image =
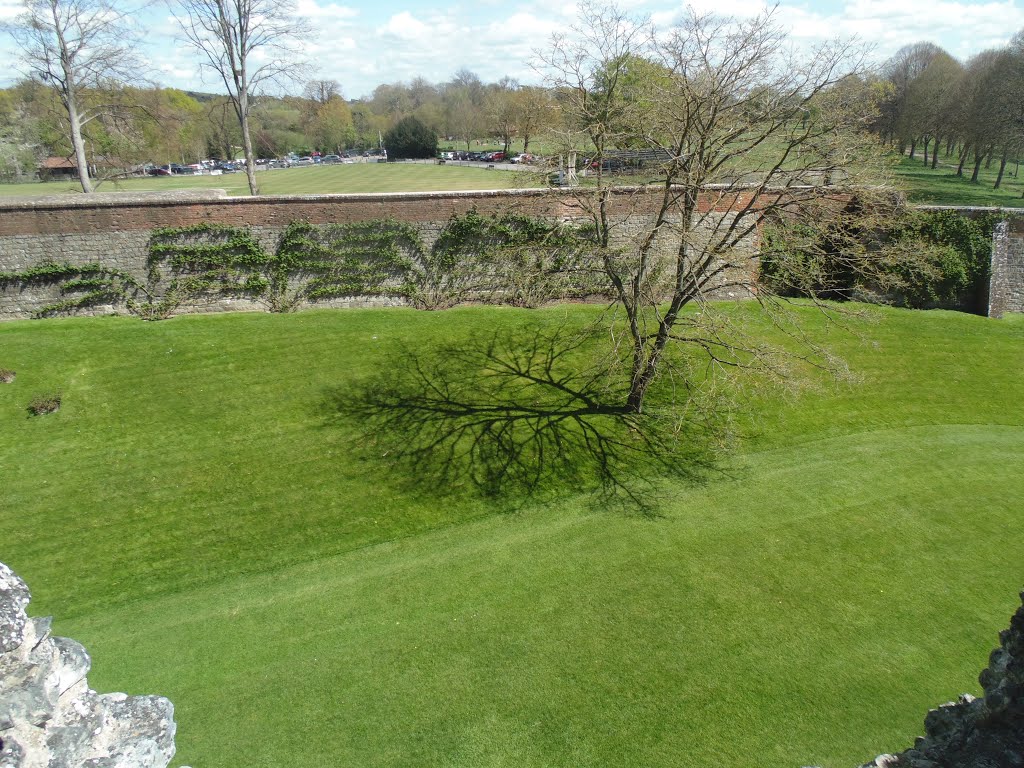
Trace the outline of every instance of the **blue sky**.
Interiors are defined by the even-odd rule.
[[[367,96],[380,83],[407,81],[419,75],[432,82],[447,81],[459,68],[467,68],[489,82],[508,75],[525,83],[538,81],[529,64],[533,50],[544,47],[553,32],[567,30],[577,17],[575,4],[537,0],[482,0],[441,4],[428,0],[381,0],[377,2],[334,0],[296,0],[297,11],[312,24],[317,34],[302,42],[306,55],[315,66],[315,77],[338,80],[346,97]],[[780,2],[775,18],[798,45],[811,45],[839,36],[856,36],[874,46],[874,58],[881,62],[901,46],[922,40],[936,42],[962,61],[987,48],[1001,45],[1024,26],[1024,0],[831,0],[827,2]],[[192,90],[220,91],[215,81],[201,78],[196,59],[177,41],[169,13],[153,8],[138,17],[145,29],[146,53],[155,82]],[[636,13],[649,15],[660,26],[667,26],[685,5],[657,0],[630,0],[619,4]],[[744,0],[694,0],[695,8],[735,16],[752,16],[764,7]],[[16,53],[9,39],[0,40],[0,57],[9,64],[0,71],[0,85],[9,85],[17,78]],[[19,0],[0,0],[0,22],[18,13]]]

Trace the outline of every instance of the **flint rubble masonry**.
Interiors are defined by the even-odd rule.
[[[267,252],[273,252],[282,229],[295,220],[314,224],[341,224],[392,218],[415,226],[429,248],[449,218],[475,209],[483,215],[513,213],[559,221],[581,220],[583,213],[571,195],[538,190],[242,197],[228,198],[223,190],[192,191],[169,193],[76,195],[43,197],[0,202],[0,273],[17,273],[45,263],[94,264],[124,271],[144,281],[150,231],[159,228],[178,228],[206,222],[252,229]],[[995,318],[1009,312],[1024,312],[1024,220],[1006,210],[1007,221],[994,233],[989,315]],[[26,318],[55,299],[36,285],[0,290],[0,320]],[[643,190],[622,189],[612,196],[610,214],[641,220],[636,204],[643,199]],[[402,302],[384,297],[358,296],[327,304],[331,306],[379,306]],[[709,193],[701,202],[705,209],[728,213],[729,201]],[[244,301],[227,301],[203,311],[260,308]],[[957,209],[966,216],[983,211],[977,208]],[[113,312],[115,307],[98,307],[93,314]]]
[[[29,618],[25,610],[31,597],[26,584],[7,566],[0,562],[0,768],[166,768],[174,754],[175,726],[171,701],[159,696],[128,696],[122,693],[99,694],[89,688],[86,676],[91,663],[88,653],[76,640],[50,636],[51,618]]]
[[[124,194],[78,195],[0,202],[0,273],[19,273],[47,263],[66,263],[77,266],[94,264],[127,273],[144,283],[148,275],[147,261],[151,231],[160,228],[180,228],[203,223],[250,228],[266,252],[273,253],[283,230],[292,222],[303,221],[314,225],[355,223],[391,218],[414,226],[429,249],[452,217],[475,210],[483,216],[511,214],[562,222],[585,221],[584,212],[572,195],[532,190],[291,196],[227,197],[222,190],[183,193],[136,195]],[[0,287],[0,319],[23,319],[60,298],[51,285],[31,284]],[[622,220],[619,230],[626,236],[644,220],[645,201],[654,199],[649,191],[619,190],[610,199],[609,214]],[[397,297],[357,296],[319,304],[323,306],[378,306],[404,303]],[[261,309],[259,305],[243,299],[227,299],[207,306],[200,311]],[[709,193],[702,201],[703,209],[728,215],[730,201]],[[100,306],[82,314],[108,314],[114,307]],[[749,201],[742,193],[731,196],[733,205]]]

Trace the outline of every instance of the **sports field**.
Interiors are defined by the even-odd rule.
[[[266,170],[258,172],[257,179],[262,194],[276,195],[435,191],[497,189],[536,186],[544,182],[544,177],[527,172],[488,169],[484,163],[473,166],[445,166],[416,163],[355,163]],[[99,192],[145,192],[196,189],[223,189],[231,196],[249,194],[245,173],[236,172],[217,176],[177,176],[147,177],[105,182],[98,187]],[[24,196],[81,193],[81,187],[74,182],[49,182],[30,184],[0,184],[0,196]]]
[[[150,324],[126,316],[0,323],[0,367],[17,370],[15,382],[0,385],[0,557],[24,577],[34,593],[30,614],[55,614],[54,631],[83,641],[93,656],[93,688],[168,695],[176,703],[178,766],[730,766],[846,768],[913,742],[928,708],[979,688],[975,679],[1024,586],[1024,410],[1024,321],[880,308],[858,337],[821,325],[814,310],[802,309],[808,331],[846,357],[858,378],[836,383],[805,370],[799,395],[758,389],[743,403],[740,443],[700,485],[664,478],[653,515],[606,507],[579,489],[564,488],[535,503],[424,483],[369,444],[360,424],[337,410],[370,378],[394,366],[399,345],[425,349],[488,329],[583,324],[595,315],[593,306],[531,311],[474,307],[442,312],[375,310],[187,316]],[[60,391],[64,405],[56,414],[29,418],[24,407],[34,395]]]

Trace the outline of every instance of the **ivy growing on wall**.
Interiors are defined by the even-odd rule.
[[[288,226],[282,236],[275,256],[270,263],[268,300],[272,311],[284,311],[294,308],[301,300],[313,301],[360,295],[406,295],[409,275],[418,256],[424,248],[415,228],[396,220],[386,219],[355,223],[316,226],[303,222],[294,222]]]
[[[39,318],[73,313],[79,310],[102,305],[115,305],[141,289],[139,283],[127,273],[120,270],[106,268],[98,264],[73,265],[66,263],[45,263],[17,273],[0,273],[0,289],[13,285],[58,284],[62,298],[35,311],[32,316]]]
[[[599,293],[601,284],[598,271],[591,266],[593,242],[578,228],[514,214],[486,217],[471,209],[466,215],[451,217],[432,249],[418,260],[415,278],[409,288],[409,297],[415,305],[425,308],[443,308],[470,300],[526,306],[535,306],[555,298],[571,298]]]
[[[474,211],[450,219],[430,249],[413,226],[391,219],[324,225],[294,222],[283,231],[274,254],[267,254],[249,228],[204,223],[186,227],[156,229],[151,234],[147,262],[147,279],[142,283],[125,272],[94,265],[46,264],[15,274],[0,273],[0,289],[13,282],[56,284],[65,298],[37,312],[38,316],[66,313],[101,304],[123,305],[132,313],[149,320],[166,318],[182,306],[225,296],[240,296],[264,303],[272,311],[289,311],[303,302],[315,302],[347,296],[372,295],[401,296],[420,308],[434,309],[474,301],[533,306],[551,299],[581,296],[597,292],[596,270],[589,269],[591,242],[579,229],[513,214],[485,217]]]
[[[269,282],[264,276],[269,258],[249,229],[209,223],[202,223],[186,227],[156,229],[151,234],[148,258],[148,282],[143,301],[129,300],[129,309],[147,319],[161,319],[167,317],[183,304],[196,302],[205,297],[231,295],[258,298],[268,290]]]

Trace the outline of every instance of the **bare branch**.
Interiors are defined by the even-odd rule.
[[[223,85],[236,114],[241,129],[247,176],[251,194],[258,194],[255,172],[255,161],[249,125],[249,117],[253,99],[270,88],[291,81],[302,80],[308,67],[299,54],[300,41],[311,33],[308,23],[294,13],[294,5],[286,0],[180,0],[171,7],[184,41],[200,54],[203,68],[214,75]]]

